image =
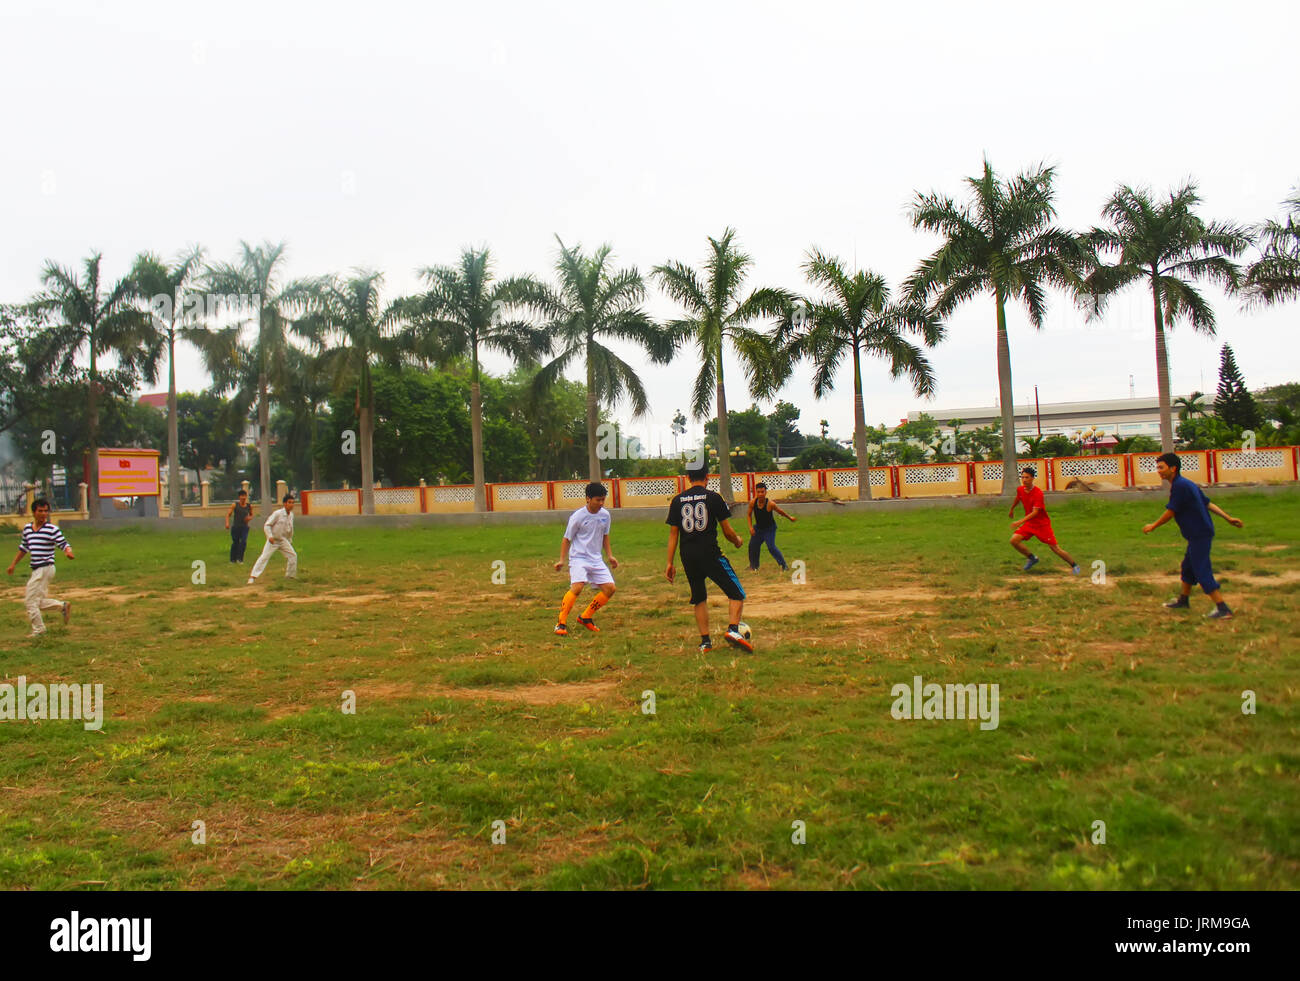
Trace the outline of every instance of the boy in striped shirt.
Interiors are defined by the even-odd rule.
[[[65,626],[70,618],[70,603],[48,597],[49,585],[55,574],[55,551],[60,548],[70,560],[75,558],[72,549],[59,528],[50,521],[50,504],[45,498],[33,501],[33,521],[22,529],[18,553],[7,569],[7,574],[12,575],[18,563],[25,554],[30,556],[31,574],[26,586],[25,604],[32,630],[28,636],[34,638],[43,635],[46,631],[41,610],[60,609]]]

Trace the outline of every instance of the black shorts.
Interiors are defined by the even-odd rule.
[[[723,555],[701,558],[688,557],[683,555],[682,564],[691,589],[690,604],[695,605],[706,601],[706,580],[710,579],[720,587],[730,600],[744,600],[746,595],[740,582],[728,560]]]

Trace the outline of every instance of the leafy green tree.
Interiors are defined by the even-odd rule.
[[[769,421],[756,404],[745,410],[729,410],[726,419],[727,429],[734,446],[742,444],[763,446],[767,444]],[[706,421],[704,428],[706,451],[718,451],[720,447],[718,419]]]
[[[457,266],[430,266],[420,273],[429,287],[424,295],[413,299],[409,315],[412,322],[408,346],[422,360],[446,369],[455,361],[467,362],[469,372],[472,464],[475,511],[486,511],[481,353],[488,350],[508,356],[515,365],[532,365],[552,348],[548,336],[522,316],[522,311],[545,295],[544,289],[531,277],[516,277],[496,281],[489,249],[463,249]]]
[[[675,411],[672,423],[672,430],[674,442],[673,450],[675,455],[677,452],[677,440],[679,436],[684,436],[687,430],[687,418],[679,409]]]
[[[195,304],[186,302],[186,291],[199,274],[203,255],[202,248],[195,246],[182,253],[170,266],[150,252],[137,257],[131,275],[136,297],[148,303],[152,330],[145,340],[146,344],[165,347],[168,367],[167,436],[168,496],[171,517],[182,517],[180,445],[175,365],[176,340],[191,337],[204,329]],[[194,299],[203,300],[196,293]]]
[[[727,228],[720,239],[709,238],[711,252],[701,272],[674,260],[656,267],[652,273],[667,296],[685,309],[685,316],[667,325],[674,336],[695,341],[699,351],[700,367],[693,386],[692,413],[696,419],[704,418],[713,399],[718,425],[718,449],[720,492],[729,505],[733,502],[730,462],[731,438],[729,432],[722,356],[729,340],[746,374],[752,398],[766,398],[776,391],[790,372],[789,360],[779,357],[768,337],[748,326],[757,319],[788,317],[795,298],[787,291],[774,288],[760,288],[743,295],[743,285],[752,259],[735,245],[735,229]]]
[[[1006,321],[1006,303],[1016,299],[1024,304],[1032,327],[1042,329],[1046,307],[1046,286],[1077,288],[1089,252],[1082,238],[1054,225],[1054,167],[1038,167],[1007,181],[998,178],[986,157],[982,176],[966,179],[971,196],[968,204],[959,205],[951,198],[935,193],[915,196],[910,215],[916,228],[938,233],[945,241],[907,280],[905,301],[915,304],[928,304],[934,318],[946,320],[958,306],[979,295],[990,294],[996,306],[996,343],[1002,425],[1003,495],[1011,495],[1017,486],[1012,375]]]
[[[767,441],[774,457],[779,460],[783,455],[792,456],[797,455],[804,447],[806,439],[795,425],[801,414],[801,410],[790,402],[778,401],[772,412],[767,415],[768,425]]]
[[[224,400],[211,392],[193,393],[178,393],[176,400],[177,417],[178,454],[180,465],[195,472],[196,485],[202,483],[202,470],[233,462],[239,455],[238,435],[229,428],[224,412]],[[179,484],[177,480],[177,487],[175,501],[180,497]]]
[[[260,495],[267,514],[277,506],[270,471],[270,406],[272,386],[283,383],[289,372],[290,330],[293,317],[303,312],[319,287],[319,280],[306,279],[280,284],[286,256],[286,244],[265,242],[255,248],[242,240],[236,261],[208,266],[202,278],[205,293],[234,299],[227,301],[237,314],[251,315],[255,332],[251,344],[242,344],[242,321],[213,333],[201,341],[206,364],[219,391],[232,391],[229,410],[232,418],[244,419],[255,402],[257,414]]]
[[[101,253],[94,253],[84,260],[82,275],[47,261],[42,276],[44,290],[31,301],[27,312],[45,328],[34,339],[29,351],[37,376],[47,379],[72,378],[76,359],[84,352],[89,362],[85,388],[86,410],[86,442],[91,451],[88,500],[90,518],[102,516],[98,493],[97,449],[101,441],[100,398],[103,385],[101,361],[106,355],[116,358],[120,371],[133,378],[156,379],[158,351],[148,351],[144,344],[149,328],[149,316],[132,305],[134,283],[127,277],[109,286],[101,283]],[[61,423],[55,428],[67,441],[71,435]]]
[[[807,442],[804,448],[791,460],[790,470],[843,468],[857,464],[857,457],[851,452],[832,440],[815,439]]]
[[[1183,449],[1222,449],[1238,446],[1242,440],[1240,430],[1231,426],[1221,418],[1208,415],[1196,418],[1190,418],[1178,426],[1178,437]]]
[[[1162,452],[1173,450],[1173,427],[1165,330],[1184,319],[1197,331],[1213,336],[1216,320],[1211,306],[1193,284],[1200,280],[1236,290],[1240,279],[1238,267],[1231,259],[1245,251],[1251,239],[1245,230],[1228,222],[1206,222],[1194,213],[1200,200],[1194,183],[1188,183],[1170,194],[1167,200],[1155,201],[1149,189],[1120,186],[1106,203],[1102,213],[1111,226],[1093,229],[1089,236],[1098,256],[1116,256],[1113,266],[1098,262],[1087,279],[1085,290],[1095,316],[1101,312],[1108,298],[1133,283],[1143,280],[1152,293],[1155,328],[1155,344]]]
[[[1248,302],[1268,305],[1300,299],[1300,187],[1284,202],[1287,212],[1284,222],[1269,220],[1256,230],[1261,255],[1249,266],[1244,279],[1244,292]]]
[[[932,397],[935,385],[934,373],[922,350],[939,342],[944,334],[938,319],[915,303],[891,303],[889,288],[883,276],[866,269],[850,274],[841,260],[811,250],[803,267],[809,282],[829,293],[829,299],[815,300],[808,307],[804,324],[789,324],[787,350],[792,358],[809,358],[814,366],[813,395],[820,400],[834,389],[836,375],[846,357],[851,357],[854,391],[854,443],[859,472],[858,498],[870,499],[869,461],[865,441],[866,422],[861,363],[864,354],[887,359],[892,378],[907,376],[917,397]],[[908,334],[919,339],[920,345],[908,339]]]
[[[1263,421],[1258,406],[1245,384],[1230,346],[1225,343],[1222,348],[1219,381],[1215,399],[1215,412],[1228,426],[1240,430],[1257,430]]]
[[[613,340],[633,343],[645,351],[654,363],[667,364],[677,349],[673,335],[651,318],[642,307],[646,293],[644,279],[634,267],[621,270],[611,269],[611,245],[605,244],[587,257],[579,246],[567,247],[558,238],[560,250],[556,265],[558,288],[541,295],[539,306],[549,314],[547,327],[558,353],[537,375],[534,383],[541,389],[553,384],[573,362],[580,360],[585,368],[588,479],[599,480],[602,474],[597,431],[600,407],[611,409],[626,396],[636,417],[643,417],[650,411],[649,401],[635,366],[621,359],[606,343]]]
[[[308,304],[308,313],[293,326],[309,340],[317,354],[319,371],[333,382],[334,391],[355,391],[359,423],[359,441],[363,514],[374,514],[374,449],[375,415],[372,373],[376,360],[395,365],[402,358],[405,348],[397,336],[397,325],[404,308],[401,304],[384,305],[380,298],[383,275],[373,271],[360,271],[347,280],[334,279],[320,283]]]

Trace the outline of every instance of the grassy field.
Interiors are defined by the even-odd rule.
[[[1076,579],[1050,552],[1030,575],[1009,547],[1005,507],[809,514],[777,536],[787,558],[805,562],[807,582],[797,586],[765,556],[761,572],[745,574],[743,554],[726,549],[743,576],[757,652],[746,657],[724,646],[700,656],[684,584],[663,581],[665,526],[613,519],[620,591],[599,618],[602,633],[550,634],[566,575],[551,571],[563,526],[351,528],[299,522],[300,578],[286,582],[278,555],[257,588],[226,562],[223,532],[67,529],[79,558],[61,559],[53,593],[74,601],[73,622],[26,641],[20,576],[6,583],[0,675],[3,681],[103,683],[106,708],[101,732],[72,721],[0,723],[0,884],[10,888],[450,888],[1297,889],[1300,875],[1300,494],[1221,497],[1246,528],[1219,526],[1214,559],[1236,620],[1204,622],[1210,602],[1197,591],[1190,615],[1160,608],[1174,593],[1182,543],[1173,524],[1143,537],[1164,503],[1078,499],[1052,507],[1059,538],[1085,568]],[[918,675],[927,682],[999,684],[1000,726],[988,732],[972,721],[898,721],[889,689]],[[1242,714],[1245,689],[1257,693],[1258,714]],[[196,559],[207,561],[206,584],[191,583]],[[345,690],[355,692],[356,714],[341,712]],[[492,583],[494,561],[505,562],[506,584]],[[805,822],[806,844],[793,843],[794,821]],[[1105,821],[1105,844],[1092,843],[1095,821]],[[714,640],[725,620],[716,598]],[[1105,584],[1088,575],[1104,561]]]

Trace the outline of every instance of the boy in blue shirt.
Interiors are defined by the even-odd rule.
[[[1165,453],[1157,458],[1157,471],[1161,478],[1170,482],[1170,496],[1165,511],[1159,519],[1143,528],[1144,534],[1148,534],[1172,519],[1176,521],[1187,545],[1181,568],[1181,592],[1178,598],[1164,604],[1168,609],[1188,609],[1191,589],[1197,583],[1216,605],[1216,609],[1205,615],[1211,619],[1232,619],[1233,613],[1224,600],[1211,568],[1210,553],[1214,532],[1211,513],[1219,515],[1235,527],[1243,527],[1243,521],[1229,515],[1209,500],[1198,485],[1181,475],[1180,459],[1175,453]]]

